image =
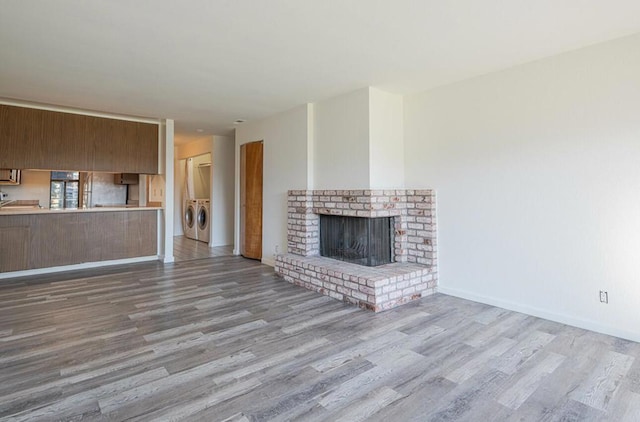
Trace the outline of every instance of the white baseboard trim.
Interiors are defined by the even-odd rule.
[[[591,320],[573,317],[569,315],[557,313],[552,311],[531,306],[524,304],[507,301],[492,297],[480,295],[467,291],[440,286],[436,289],[440,293],[490,305],[522,313],[556,322],[569,325],[604,334],[626,339],[640,343],[640,333],[621,330],[619,328]]]
[[[263,257],[261,261],[263,265],[264,264],[273,267],[275,267],[275,258],[273,257]]]
[[[99,268],[100,267],[126,264],[162,260],[162,259],[154,255],[155,256],[150,256],[113,260],[93,262],[61,266],[43,268],[0,273],[0,279],[12,278],[53,273],[83,269]]]

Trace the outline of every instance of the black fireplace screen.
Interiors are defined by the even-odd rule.
[[[352,217],[325,215],[320,215],[320,252],[322,256],[367,266],[376,266],[391,263],[393,259],[393,217],[372,218]]]

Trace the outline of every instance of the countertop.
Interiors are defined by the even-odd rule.
[[[33,208],[15,207],[16,209],[12,209],[13,207],[7,206],[0,209],[0,216],[5,215],[20,215],[43,214],[79,213],[96,212],[106,212],[129,211],[149,211],[162,209],[162,207],[142,206],[108,206],[88,208],[79,208],[81,209],[74,208],[60,209],[38,208]]]

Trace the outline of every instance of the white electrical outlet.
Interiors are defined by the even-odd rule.
[[[600,302],[603,303],[607,304],[608,302],[608,293],[609,292],[600,290],[599,294],[600,298]]]

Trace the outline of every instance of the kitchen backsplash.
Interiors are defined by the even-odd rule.
[[[104,205],[115,204],[125,204],[127,199],[127,185],[116,185],[114,182],[114,175],[111,173],[103,173],[93,172],[93,182],[91,206],[95,206],[100,204]]]

